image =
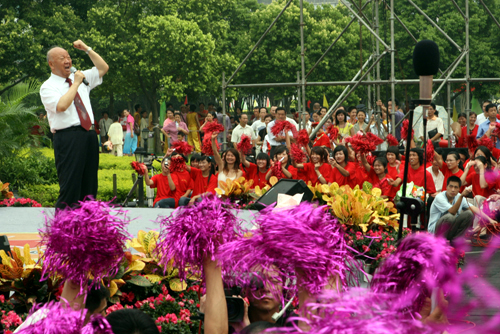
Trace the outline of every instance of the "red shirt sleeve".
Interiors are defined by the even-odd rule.
[[[320,137],[315,139],[313,146],[314,147],[323,146],[330,147],[330,142],[328,136],[324,133],[322,133]]]
[[[289,165],[287,169],[292,175],[291,179],[297,179],[297,169],[291,165]]]

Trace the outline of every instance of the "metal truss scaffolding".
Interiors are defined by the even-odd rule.
[[[318,130],[334,112],[354,91],[359,85],[368,86],[368,108],[371,109],[371,89],[376,100],[380,100],[380,85],[390,85],[391,101],[395,101],[395,84],[401,84],[410,85],[419,84],[419,79],[395,79],[395,63],[394,24],[396,20],[417,44],[417,40],[410,31],[394,12],[394,4],[395,0],[367,0],[360,8],[353,2],[345,0],[339,0],[351,13],[353,17],[350,21],[306,74],[305,61],[303,5],[304,0],[300,0],[300,29],[301,67],[297,74],[297,82],[242,84],[230,84],[234,77],[260,44],[285,11],[289,7],[293,0],[289,0],[227,81],[223,72],[222,75],[222,102],[223,114],[226,115],[226,92],[227,88],[278,87],[297,87],[298,107],[301,117],[301,127],[305,125],[306,101],[306,86],[347,86],[328,110],[327,117],[323,117],[319,124],[311,134],[311,138],[314,138]],[[311,82],[306,80],[342,36],[355,21],[366,28],[373,36],[375,40],[375,50],[351,81]],[[450,0],[456,9],[464,19],[465,29],[465,45],[461,46],[457,43],[435,22],[411,0],[397,0],[408,2],[455,47],[460,53],[448,68],[440,73],[439,77],[434,79],[434,83],[439,85],[432,95],[433,99],[446,85],[447,91],[447,107],[448,115],[451,115],[451,83],[465,83],[466,112],[468,120],[470,111],[470,82],[500,82],[500,78],[470,78],[469,49],[469,2],[474,0],[465,0],[465,12],[462,11],[455,0]],[[390,40],[388,44],[379,34],[379,5],[381,1],[387,6],[390,12]],[[390,54],[390,80],[380,80],[380,62],[382,58]],[[452,75],[464,58],[466,69],[465,78],[451,78]],[[362,12],[369,4],[373,4],[374,22],[370,22]],[[395,103],[389,113],[393,135],[399,123],[395,125]],[[483,0],[478,0],[488,14],[500,30],[500,24],[493,15]],[[370,81],[370,74],[373,70],[375,79]],[[224,138],[226,138],[227,129],[224,129]],[[448,129],[450,129],[450,121],[448,116]]]

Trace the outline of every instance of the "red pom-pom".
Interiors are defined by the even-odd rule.
[[[492,132],[492,135],[497,137],[500,138],[500,122],[496,122],[496,124],[495,128]]]
[[[193,148],[193,147],[186,142],[184,141],[179,141],[172,143],[172,148],[176,150],[175,151],[184,155],[188,155],[192,152]]]
[[[399,146],[399,143],[396,137],[395,138],[392,134],[388,134],[386,138],[387,142],[388,142],[388,146]]]
[[[297,140],[296,141],[298,146],[303,147],[307,146],[309,142],[309,136],[306,129],[303,129],[299,131]]]
[[[401,138],[405,140],[407,139],[409,124],[409,120],[407,119],[405,119],[402,124],[401,133]],[[412,128],[411,138],[413,139],[414,134],[414,130]]]
[[[242,135],[241,138],[240,142],[237,145],[237,150],[241,152],[246,155],[247,154],[249,154],[252,150],[252,144],[251,139],[250,137],[246,135]]]
[[[474,152],[477,148],[479,145],[475,135],[468,135],[466,139],[467,145],[467,146],[469,149],[469,150]]]
[[[290,131],[292,132],[292,136],[295,137],[297,136],[297,131],[295,126],[289,122],[287,121],[277,121],[271,129],[271,131],[274,136],[278,136],[281,132],[286,132]]]
[[[327,134],[331,141],[332,140],[337,140],[339,136],[339,130],[336,126],[332,124],[332,126],[331,124],[327,130]]]
[[[367,154],[368,153],[376,150],[376,146],[377,146],[376,142],[370,139],[366,135],[357,134],[351,137],[348,137],[345,139],[347,143],[350,143],[354,151],[358,153],[363,153]],[[379,139],[381,138],[376,137]]]
[[[374,162],[376,158],[376,157],[370,153],[366,155],[366,159],[368,163],[369,163],[372,167]]]
[[[144,175],[145,173],[145,168],[146,168],[144,164],[143,163],[135,162],[137,161],[132,161],[131,164],[132,168],[140,175]]]
[[[281,161],[277,161],[272,167],[272,175],[276,176],[278,179],[282,179],[284,176],[282,170],[281,171],[282,166]]]
[[[222,132],[224,131],[224,127],[216,121],[214,119],[214,121],[206,123],[203,128],[203,132],[205,133],[205,136],[207,136],[207,134],[214,132]]]
[[[428,138],[426,149],[426,156],[427,162],[432,162],[434,159],[434,147],[433,142],[429,139]]]
[[[172,157],[170,163],[169,168],[170,172],[179,172],[184,170],[185,168],[185,161],[183,157],[179,155],[177,155]]]
[[[487,147],[490,151],[493,151],[494,145],[492,139],[485,136],[484,136],[480,138],[477,143],[478,143],[478,146],[483,146]]]
[[[202,146],[201,150],[202,154],[206,155],[207,156],[213,156],[214,154],[213,149],[212,151],[211,136],[206,134],[205,134],[204,138],[202,142]],[[216,145],[218,150],[220,150],[220,146],[217,142],[217,138],[216,141]]]
[[[292,143],[291,145],[290,154],[293,160],[298,163],[303,163],[306,156],[305,152],[300,148],[298,144]]]
[[[366,139],[370,142],[372,142],[377,146],[383,143],[385,141],[371,132],[367,132],[365,136],[366,136]]]

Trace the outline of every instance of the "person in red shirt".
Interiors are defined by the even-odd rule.
[[[456,147],[467,147],[467,142],[466,144],[467,136],[467,131],[469,128],[469,133],[474,136],[474,139],[477,135],[478,127],[479,126],[475,124],[477,117],[478,116],[474,113],[470,113],[469,116],[469,127],[467,130],[467,126],[464,126],[460,127],[460,132],[455,132],[455,136],[459,137],[457,142]]]
[[[297,179],[297,169],[290,164],[291,160],[289,155],[289,151],[287,147],[282,145],[276,149],[272,166],[278,162],[281,162],[281,173],[283,174],[283,178],[293,179]],[[273,176],[278,176],[273,174],[273,168],[270,168],[266,176],[267,181]]]
[[[335,146],[333,153],[334,157],[329,159],[330,164],[332,167],[332,172],[328,181],[330,183],[336,182],[340,186],[344,185],[348,185],[353,189],[357,183],[357,179],[355,175],[356,166],[354,162],[348,161],[348,151],[346,147],[342,145]]]
[[[320,128],[320,129],[317,133],[317,135],[313,143],[313,147],[319,147],[323,146],[326,147],[330,147],[330,141],[327,134]]]
[[[443,157],[435,151],[435,156],[439,165],[439,167],[444,176],[444,180],[441,189],[446,189],[447,185],[447,181],[450,176],[456,176],[460,178],[462,176],[463,172],[459,167],[460,155],[456,152],[452,151],[447,154],[445,163],[443,163]],[[463,191],[464,187],[459,190]]]
[[[242,154],[241,161],[242,159],[242,164],[244,168],[244,177],[248,180],[253,180],[252,188],[258,186],[261,188],[265,187],[267,183],[266,176],[268,172],[271,165],[271,161],[269,156],[265,153],[261,152],[256,156],[256,164],[251,163],[246,160],[246,156]]]
[[[293,165],[299,170],[303,170],[307,180],[303,180],[307,183],[311,182],[313,186],[319,183],[323,184],[327,184],[329,179],[332,172],[332,167],[328,163],[328,154],[325,148],[319,146],[311,148],[310,158],[310,162],[302,163],[297,164],[294,160]]]
[[[382,193],[382,198],[387,198],[392,201],[397,192],[395,188],[390,185],[387,180],[388,180],[387,167],[388,163],[386,158],[380,157],[375,158],[373,163],[373,167],[369,164],[366,158],[366,154],[361,154],[361,160],[363,165],[365,169],[368,174],[368,181],[372,184],[373,188],[377,188],[381,189]]]
[[[386,154],[385,156],[388,162],[387,168],[388,172],[388,174],[392,179],[396,179],[400,172],[400,171],[404,169],[404,165],[401,161],[400,153],[399,152],[399,148],[396,146],[389,146],[387,149]]]
[[[217,185],[218,178],[215,172],[215,167],[210,156],[203,155],[198,157],[198,168],[191,166],[186,166],[186,168],[189,172],[194,184],[193,190],[189,204],[190,205],[194,204],[196,201],[201,200],[202,195],[215,194],[215,189]]]
[[[174,179],[176,179],[176,176],[174,176],[170,173],[169,166],[170,161],[168,157],[165,157],[162,161],[161,165],[162,169],[162,173],[155,175],[150,179],[146,169],[144,176],[146,185],[152,188],[157,188],[157,193],[154,202],[154,208],[175,208],[175,195],[176,187]]]
[[[423,161],[423,150],[416,148],[412,148],[409,155],[408,160],[409,165],[408,172],[407,183],[413,182],[415,186],[424,187],[426,193],[432,195],[436,193],[434,182],[431,174],[424,168],[426,167],[422,165]],[[402,169],[396,179],[388,179],[389,184],[394,187],[398,187],[402,184],[404,177],[404,169]],[[426,173],[426,182],[424,185],[424,176]]]
[[[476,157],[468,163],[461,177],[462,184],[465,186],[472,185],[472,192],[479,207],[483,200],[495,193],[496,179],[496,173],[491,167],[491,162],[487,160],[487,158],[477,153],[480,152],[476,150]]]

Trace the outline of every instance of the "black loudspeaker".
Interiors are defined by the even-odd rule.
[[[303,193],[302,201],[311,201],[314,196],[312,192],[303,180],[282,179],[277,183],[255,202],[255,206],[257,210],[261,210],[268,206],[277,202],[278,194],[286,194],[291,196]]]
[[[11,251],[10,244],[6,235],[0,235],[0,250],[4,250],[5,251],[7,255],[11,255]],[[2,263],[1,257],[0,259],[0,263]]]

